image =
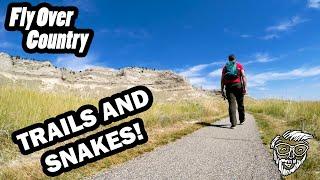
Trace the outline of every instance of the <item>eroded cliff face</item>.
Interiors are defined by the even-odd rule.
[[[144,85],[151,89],[154,94],[157,95],[157,100],[173,100],[195,98],[205,96],[207,95],[203,92],[194,88],[182,77],[171,71],[162,71],[139,68],[125,68],[118,70],[100,67],[88,69],[78,72],[73,71],[63,68],[58,68],[54,66],[48,61],[37,61],[17,58],[4,53],[0,53],[0,85],[19,85],[41,91],[52,92],[62,92],[75,93],[81,96],[86,96],[97,97],[108,96],[128,88],[138,85]]]

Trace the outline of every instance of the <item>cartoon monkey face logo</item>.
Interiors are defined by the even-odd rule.
[[[278,166],[278,168],[282,175],[286,176],[296,171],[302,164],[305,160],[307,156],[307,152],[309,148],[309,144],[308,144],[307,140],[313,138],[312,134],[304,133],[302,131],[288,130],[281,136],[276,136],[271,143],[271,149],[273,149],[273,158],[275,162]]]

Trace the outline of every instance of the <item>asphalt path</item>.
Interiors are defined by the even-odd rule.
[[[203,124],[205,127],[174,142],[156,149],[139,157],[98,174],[92,178],[95,179],[172,179],[260,179],[280,179],[280,175],[271,156],[263,145],[253,116],[247,113],[244,125],[237,125],[234,129],[230,129],[230,123],[228,119],[224,119],[213,124]]]

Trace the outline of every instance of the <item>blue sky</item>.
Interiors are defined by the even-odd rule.
[[[249,94],[257,98],[276,97],[280,98],[320,100],[320,0],[270,0],[266,1],[246,0],[239,1],[229,0],[222,1],[218,0],[139,0],[135,1],[125,0],[102,1],[76,0],[77,1],[65,0],[57,2],[47,1],[53,5],[76,5],[79,9],[79,15],[75,26],[79,28],[92,28],[95,33],[88,55],[84,58],[77,58],[73,55],[29,54],[25,53],[21,46],[21,32],[7,32],[3,27],[3,21],[8,1],[0,1],[0,15],[1,19],[0,40],[0,51],[19,56],[41,60],[49,60],[54,64],[60,67],[67,67],[75,70],[79,70],[94,66],[101,66],[115,68],[130,66],[140,66],[161,69],[170,69],[188,78],[193,85],[210,89],[219,87],[221,68],[226,61],[226,57],[232,53],[236,55],[238,59],[245,67],[249,81]],[[35,5],[43,1],[28,1]]]

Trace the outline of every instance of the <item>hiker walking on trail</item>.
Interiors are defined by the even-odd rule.
[[[228,100],[229,108],[229,115],[232,129],[236,126],[237,122],[236,115],[236,106],[238,106],[238,111],[240,124],[243,124],[245,120],[244,96],[246,94],[247,90],[247,82],[243,66],[239,63],[237,61],[235,56],[234,55],[230,55],[229,54],[228,61],[224,67],[223,66],[221,81],[221,90],[222,96]]]

